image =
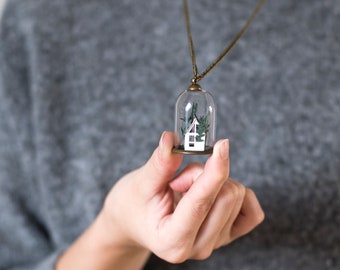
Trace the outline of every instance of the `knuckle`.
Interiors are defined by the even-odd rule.
[[[206,248],[202,250],[197,253],[194,257],[194,259],[199,260],[205,260],[209,258],[212,254],[213,250],[212,248]]]
[[[166,255],[162,256],[163,259],[170,263],[175,264],[182,263],[189,259],[190,253],[190,249],[184,246],[185,247],[179,247],[170,249],[167,253]]]
[[[255,218],[255,222],[257,225],[263,222],[265,218],[265,214],[263,210],[262,209],[256,214]]]
[[[254,191],[248,188],[246,191],[248,197],[253,198],[253,201],[255,201],[255,205],[257,205],[257,207],[255,207],[253,220],[254,220],[255,225],[262,223],[265,218],[265,214],[263,210],[257,200]]]
[[[256,197],[255,193],[252,189],[248,188],[247,188],[246,192],[248,193],[248,196],[252,197]]]
[[[230,235],[227,235],[229,236],[225,239],[221,239],[217,244],[215,248],[216,249],[217,249],[221,248],[230,244],[232,240]]]
[[[236,185],[232,183],[226,183],[225,186],[224,190],[226,194],[226,196],[230,198],[231,200],[235,200],[238,197],[239,191]]]
[[[246,190],[245,186],[235,181],[228,181],[226,187],[228,195],[232,197],[235,200],[239,199],[243,199],[245,195],[246,191]]]

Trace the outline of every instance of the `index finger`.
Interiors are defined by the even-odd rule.
[[[215,144],[213,154],[207,161],[202,174],[197,179],[179,202],[171,218],[174,228],[184,237],[191,237],[193,240],[197,234],[199,229],[209,212],[216,198],[218,193],[226,180],[228,179],[229,173],[229,140],[221,140]]]

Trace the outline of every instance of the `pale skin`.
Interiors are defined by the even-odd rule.
[[[142,269],[151,252],[170,263],[180,263],[192,258],[200,260],[208,258],[215,249],[226,245],[238,238],[248,233],[264,220],[264,213],[253,191],[229,177],[229,140],[220,140],[215,144],[214,151],[205,164],[193,163],[178,173],[183,157],[179,154],[174,154],[171,150],[174,144],[174,134],[170,132],[164,132],[160,140],[159,145],[145,165],[121,178],[107,196],[103,207],[93,224],[69,247],[60,258],[56,265],[56,270],[82,269],[83,270]]]

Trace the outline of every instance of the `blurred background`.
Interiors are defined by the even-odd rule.
[[[157,257],[152,258],[146,269],[178,270],[182,269],[285,270],[340,270],[340,0],[269,0],[247,32],[227,58],[210,73],[200,84],[214,96],[217,104],[217,138],[230,138],[231,176],[255,190],[266,213],[266,221],[249,235],[232,244],[213,253],[212,257],[203,262],[190,261],[179,265],[172,265],[162,262],[156,266]],[[119,94],[103,105],[108,117],[118,126],[113,142],[120,147],[118,152],[114,147],[116,162],[104,173],[98,170],[94,161],[108,157],[100,155],[114,145],[100,137],[94,139],[96,149],[85,173],[109,179],[118,179],[125,173],[143,164],[157,144],[160,135],[163,130],[172,130],[174,123],[174,107],[177,96],[188,86],[192,74],[181,1],[148,0],[143,2],[130,0],[113,1],[86,1],[81,5],[76,1],[60,0],[45,4],[48,8],[31,5],[42,14],[59,14],[58,20],[53,16],[45,23],[69,30],[67,20],[70,13],[75,22],[71,34],[78,38],[65,62],[69,65],[74,82],[72,90],[87,93],[99,99],[103,92],[118,88]],[[198,67],[200,71],[209,65],[241,28],[257,3],[252,0],[189,1]],[[93,127],[105,132],[89,102],[86,116]],[[75,2],[72,12],[59,8],[58,3],[64,3]],[[92,157],[79,143],[79,161],[86,156]],[[38,48],[40,44],[50,45],[46,39],[34,39]],[[36,24],[34,30],[44,32],[45,24]],[[204,158],[186,157],[186,161],[204,161]],[[62,46],[59,37],[57,33],[52,43]],[[59,58],[50,63],[58,67]],[[95,22],[87,23],[93,16],[97,17]],[[77,137],[70,144],[78,146]]]

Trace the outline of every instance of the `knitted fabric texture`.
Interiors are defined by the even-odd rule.
[[[190,84],[191,66],[186,37],[181,1],[80,0],[11,0],[7,5],[1,22],[0,57],[0,269],[17,270],[52,270],[56,259],[94,220],[109,190],[120,177],[143,164],[156,146],[163,130],[172,130],[174,123],[174,107],[177,95]],[[217,107],[217,138],[229,137],[231,145],[231,176],[255,190],[266,214],[266,221],[252,233],[217,251],[206,261],[193,261],[172,265],[152,256],[145,269],[284,270],[288,269],[313,270],[340,268],[340,78],[340,1],[285,0],[268,2],[245,35],[226,59],[200,84],[215,96]],[[254,1],[213,1],[195,0],[191,7],[192,29],[196,47],[198,67],[204,67],[216,57],[242,26],[254,7]],[[186,162],[204,161],[204,157],[186,157]]]

